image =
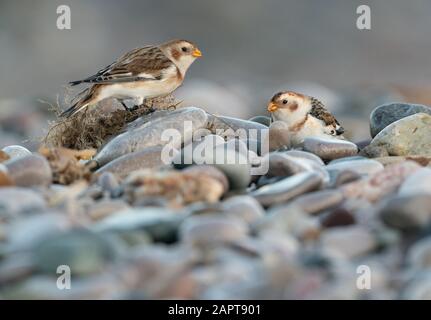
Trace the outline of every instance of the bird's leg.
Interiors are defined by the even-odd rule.
[[[171,105],[166,109],[170,110],[176,110],[177,106],[181,104],[183,101],[180,101]]]
[[[120,102],[126,111],[130,111],[130,110],[127,106],[123,101],[120,101]]]
[[[132,109],[130,110],[134,111],[138,109],[139,109],[144,106],[143,101],[145,100],[141,97],[137,97],[133,99],[134,105]]]

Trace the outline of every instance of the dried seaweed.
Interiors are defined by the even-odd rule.
[[[98,149],[112,137],[122,132],[127,124],[142,116],[150,113],[155,110],[159,110],[168,109],[176,105],[174,97],[172,95],[146,100],[143,106],[133,110],[126,110],[118,107],[112,108],[116,102],[113,98],[101,102],[98,106],[84,110],[76,114],[69,118],[59,118],[50,124],[49,130],[43,140],[43,144],[49,147],[63,147],[76,150],[91,149],[91,148]],[[57,107],[54,111],[57,115],[61,113],[59,103],[57,103]],[[115,110],[111,112],[105,112],[110,107]]]

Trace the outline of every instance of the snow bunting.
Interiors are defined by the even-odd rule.
[[[136,105],[141,105],[145,99],[158,97],[166,95],[172,92],[181,85],[188,69],[195,60],[197,58],[202,56],[201,51],[191,42],[184,40],[173,40],[157,46],[147,46],[131,50],[114,62],[93,75],[82,80],[70,82],[72,86],[80,84],[92,84],[92,86],[81,92],[75,99],[72,106],[61,114],[61,116],[70,116],[91,105],[95,105],[100,101],[106,98],[113,97],[119,99],[125,108],[128,109],[122,100],[133,99]]]
[[[344,129],[335,118],[325,107],[320,101],[312,97],[290,91],[280,92],[274,95],[268,105],[268,110],[271,114],[272,120],[277,121],[282,121],[287,123],[292,138],[291,142],[295,145],[300,145],[306,137],[317,136],[328,136],[343,138]]]

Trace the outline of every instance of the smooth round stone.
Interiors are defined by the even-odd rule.
[[[139,123],[132,124],[127,131],[117,136],[107,143],[99,153],[95,156],[94,160],[101,166],[119,157],[129,153],[141,151],[149,147],[170,145],[171,149],[179,149],[182,144],[186,144],[192,139],[193,133],[197,130],[206,127],[208,120],[206,112],[201,109],[194,107],[187,107],[172,112],[160,113],[164,115],[157,117],[155,116],[150,120],[144,123]],[[170,128],[169,132],[165,131]]]
[[[219,181],[223,186],[224,192],[227,192],[229,189],[229,183],[228,179],[224,173],[222,171],[215,167],[210,165],[195,165],[185,168],[183,172],[195,173],[198,175],[199,173],[210,176],[215,179]]]
[[[120,233],[128,231],[141,230],[149,234],[154,242],[164,242],[169,243],[175,241],[177,237],[177,228],[184,218],[183,215],[176,213],[165,208],[151,207],[145,207],[141,208],[133,208],[122,211],[110,216],[91,226],[91,229],[97,232],[120,232]]]
[[[252,223],[257,220],[261,218],[265,215],[265,211],[258,201],[254,198],[250,196],[244,195],[235,196],[225,200],[222,204],[223,211],[232,216],[238,217],[248,223]]]
[[[346,226],[355,224],[355,218],[350,212],[343,208],[337,208],[332,211],[326,215],[321,219],[321,224],[324,228],[328,228]]]
[[[399,120],[390,124],[376,135],[368,147],[363,150],[375,147],[384,147],[390,156],[395,156],[416,155],[431,156],[431,141],[429,138],[431,135],[431,115],[423,113],[418,113]]]
[[[12,146],[7,146],[1,149],[4,152],[12,159],[30,155],[32,154],[29,150],[24,147],[17,145],[10,145]]]
[[[399,195],[404,196],[412,195],[413,196],[417,194],[426,193],[431,196],[431,168],[421,168],[409,176],[407,178],[402,184],[398,192]]]
[[[423,194],[404,196],[396,196],[389,199],[380,211],[380,216],[384,223],[390,227],[404,231],[410,231],[425,228],[431,221],[431,198],[429,194],[423,193]]]
[[[390,155],[389,154],[385,146],[373,145],[368,145],[360,151],[360,155],[362,155],[368,158],[378,158],[387,157]]]
[[[195,140],[183,148],[181,150],[178,154],[173,157],[172,162],[175,168],[182,169],[193,164],[203,164],[208,161],[212,163],[213,153],[214,148],[217,146],[225,143],[225,140],[220,136],[211,134],[196,140]]]
[[[72,224],[65,216],[57,212],[53,213],[41,213],[34,215],[26,216],[25,219],[20,219],[12,222],[8,230],[8,240],[10,247],[14,250],[29,250],[33,249],[34,245],[38,243],[49,236],[58,234],[70,228]]]
[[[66,265],[70,267],[72,274],[77,275],[86,275],[99,272],[105,268],[115,258],[116,252],[111,242],[99,235],[82,230],[76,230],[67,233],[46,238],[39,243],[33,251],[33,254],[36,267],[39,271],[51,275],[55,275],[57,271],[58,266],[62,265]]]
[[[286,151],[280,151],[280,153],[286,154],[286,155],[301,159],[307,159],[313,161],[314,161],[318,164],[323,166],[325,164],[324,163],[321,158],[314,154],[309,152],[298,150],[288,150]]]
[[[276,234],[279,232],[285,233],[299,238],[303,240],[308,239],[313,239],[314,241],[319,232],[320,227],[318,220],[313,217],[294,204],[288,204],[290,205],[277,206],[270,208],[266,216],[262,219],[256,222],[252,228],[260,234],[268,232],[273,232]]]
[[[237,219],[226,219],[226,217],[208,216],[196,216],[186,219],[180,228],[180,237],[183,242],[198,246],[210,246],[217,245],[243,239],[247,237],[248,229],[246,224]]]
[[[323,183],[325,184],[329,182],[330,178],[329,174],[324,167],[315,161],[307,158],[303,158],[293,157],[283,152],[272,152],[262,160],[264,161],[268,161],[268,171],[265,175],[269,178],[276,177],[287,177],[301,172],[312,171],[320,174],[322,178]]]
[[[323,247],[328,250],[340,254],[345,257],[352,258],[363,255],[372,251],[377,246],[377,242],[373,234],[365,228],[361,226],[352,226],[350,227],[336,227],[327,229],[322,232],[320,240]]]
[[[246,143],[247,149],[250,151],[248,152],[253,152],[253,154],[260,156],[262,155],[262,147],[261,140],[255,139],[248,139],[244,141]]]
[[[423,166],[428,166],[429,168],[431,161],[431,157],[421,156],[388,156],[384,157],[376,158],[374,160],[378,161],[384,165],[385,166],[398,163],[407,161],[409,160],[414,161]]]
[[[6,166],[2,163],[0,163],[0,172],[7,174],[8,170]]]
[[[412,267],[416,269],[429,269],[431,266],[431,238],[429,236],[425,238],[418,241],[412,245],[409,249],[407,253],[407,263]]]
[[[327,160],[331,160],[346,157],[353,156],[357,154],[358,150],[357,146],[353,143],[348,141],[336,139],[328,138],[329,139],[318,137],[310,137],[304,139],[304,150],[312,153],[318,156],[322,159]]]
[[[244,140],[234,139],[230,139],[225,143],[227,148],[231,150],[234,150],[242,155],[246,157],[248,157],[248,153],[249,151],[246,142],[242,141]]]
[[[129,205],[124,202],[121,200],[101,200],[90,206],[87,210],[88,217],[89,216],[90,216],[92,220],[100,220],[108,216],[115,214],[115,213],[124,211],[129,208]]]
[[[286,202],[295,197],[304,193],[318,189],[322,183],[322,178],[317,172],[303,172],[281,180],[272,184],[264,186],[257,190],[252,192],[251,195],[257,199],[262,205],[267,207],[276,204]]]
[[[266,156],[268,162],[269,168],[267,175],[269,177],[284,177],[293,175],[301,172],[308,171],[313,171],[313,166],[315,163],[306,159],[301,159],[287,155],[283,153],[279,152],[273,152]]]
[[[346,198],[353,199],[363,199],[373,203],[378,201],[386,196],[395,192],[406,178],[413,173],[422,167],[413,161],[407,161],[386,167],[384,170],[380,171],[365,179],[361,179],[342,186],[340,187]]]
[[[330,176],[330,180],[329,185],[336,188],[344,184],[352,182],[358,180],[362,178],[360,174],[356,172],[349,170],[341,170],[343,171],[335,170],[328,170]]]
[[[373,110],[370,116],[370,128],[371,136],[374,137],[381,131],[385,128],[392,123],[397,121],[403,118],[419,113],[426,113],[431,115],[431,108],[424,105],[404,103],[390,103],[379,106]]]
[[[229,149],[227,144],[217,146],[214,150],[216,157],[214,166],[220,170],[225,174],[229,181],[230,188],[234,190],[238,190],[245,189],[249,185],[251,181],[250,166],[248,159],[248,154],[244,155],[230,148]],[[219,158],[220,153],[222,156],[224,153],[224,157]]]
[[[97,179],[97,184],[104,190],[109,192],[113,192],[115,190],[119,187],[119,182],[117,178],[113,173],[109,172],[103,172]]]
[[[335,206],[341,203],[344,199],[342,193],[338,190],[323,190],[319,191],[311,192],[310,193],[297,197],[292,203],[294,204],[309,214],[316,214],[322,211]]]
[[[12,179],[15,185],[24,187],[39,186],[39,185],[46,186],[51,184],[52,180],[52,172],[49,164],[47,160],[43,157],[39,155],[30,155],[28,156],[20,157],[8,160],[4,164],[7,168],[8,172],[8,176]]]
[[[110,162],[97,170],[96,173],[101,174],[101,173],[110,172],[117,176],[122,177],[127,176],[130,172],[142,169],[156,169],[162,166],[167,165],[162,161],[161,154],[163,147],[161,146],[156,146],[147,148],[141,151],[126,154]]]
[[[23,212],[31,213],[40,211],[44,210],[46,206],[46,202],[42,196],[36,192],[32,190],[23,188],[15,187],[4,187],[0,189],[0,216],[7,214],[7,215],[11,215]]]
[[[349,162],[359,160],[368,160],[368,158],[361,156],[353,156],[349,157],[347,157],[331,160],[328,164],[328,165],[337,164],[335,163]]]
[[[428,270],[419,272],[415,272],[413,277],[408,283],[405,288],[403,288],[400,294],[400,299],[407,300],[431,300],[431,276]]]
[[[331,163],[326,166],[326,170],[342,171],[347,170],[352,171],[360,175],[371,175],[380,171],[384,169],[384,166],[379,162],[374,160],[368,159],[357,159],[359,160],[341,161],[343,162]]]
[[[290,138],[290,134],[288,126],[285,122],[279,121],[274,121],[270,126],[263,138],[262,145],[262,154],[266,154],[265,150],[266,151],[271,151],[282,150],[290,148],[291,144]]]
[[[270,126],[271,122],[271,118],[266,116],[256,116],[251,118],[247,121],[251,121],[259,123],[264,125],[268,127]]]
[[[202,165],[212,165],[222,172],[229,179],[229,185],[231,189],[244,189],[250,184],[251,180],[249,154],[245,142],[237,139],[232,139],[227,142],[217,143],[215,147],[211,148],[214,145],[212,139],[211,141],[203,142],[195,146],[193,158],[187,157],[187,163]],[[180,168],[185,166],[181,164],[186,158],[182,159],[178,157],[174,159],[175,166]],[[205,147],[206,142],[210,143],[209,148]],[[221,139],[219,136],[213,136]]]
[[[237,118],[225,116],[218,116],[208,115],[209,122],[214,130],[218,129],[223,131],[228,130],[239,131],[237,130],[243,129],[247,131],[251,129],[257,130],[257,131],[261,130],[268,129],[268,126],[262,124],[254,121],[245,120]],[[249,132],[247,132],[247,137],[249,137]],[[217,130],[215,134],[218,134]]]

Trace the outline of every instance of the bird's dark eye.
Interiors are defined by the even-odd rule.
[[[183,47],[180,49],[184,52],[187,52],[189,50],[185,47]]]
[[[285,99],[281,102],[284,104],[287,104],[288,102],[289,101]]]
[[[335,131],[333,130],[331,130],[331,134],[335,134]]]

